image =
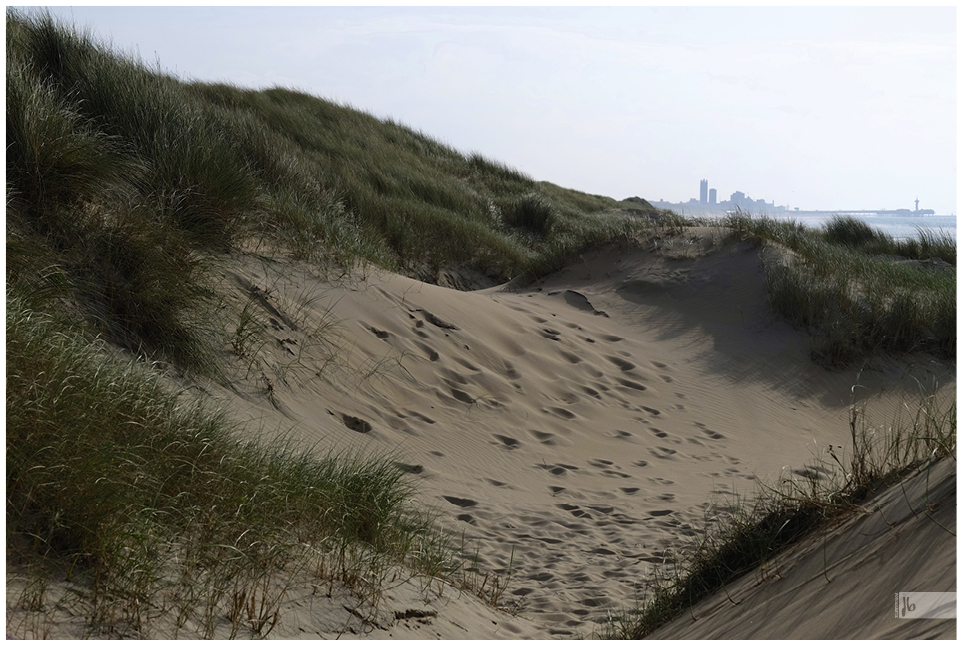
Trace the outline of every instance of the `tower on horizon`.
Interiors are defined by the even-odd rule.
[[[704,204],[708,203],[708,182],[705,178],[700,181],[700,203]]]
[[[717,202],[717,190],[714,188],[710,188],[708,195],[708,201],[710,205],[715,205]]]

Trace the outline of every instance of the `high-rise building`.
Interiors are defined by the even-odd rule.
[[[714,206],[717,202],[717,191],[714,187],[709,190],[709,204]]]
[[[705,178],[700,181],[700,203],[705,204],[708,202],[708,182]]]

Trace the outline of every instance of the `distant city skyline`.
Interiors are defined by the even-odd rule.
[[[721,199],[737,189],[756,195],[747,182],[778,203],[810,209],[908,207],[916,197],[941,214],[956,212],[957,155],[956,146],[957,80],[956,7],[578,7],[112,6],[49,6],[45,10],[89,32],[96,40],[187,80],[227,82],[249,88],[290,87],[398,121],[466,153],[477,151],[546,182],[619,199],[634,196],[685,200],[692,196],[693,179],[710,178]]]
[[[901,206],[839,206],[827,209],[808,208],[804,206],[776,205],[775,200],[753,199],[747,193],[737,190],[731,193],[728,200],[717,201],[718,190],[710,186],[706,178],[699,180],[699,197],[678,202],[649,199],[657,207],[680,206],[699,208],[710,211],[723,211],[738,208],[749,210],[768,211],[837,212],[855,213],[860,212],[874,213],[883,212],[895,213],[938,214],[933,208],[919,207],[921,200],[917,197],[910,201],[913,205],[912,209]],[[943,216],[955,215],[954,211]]]

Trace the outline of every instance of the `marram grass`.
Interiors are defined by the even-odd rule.
[[[413,490],[403,471],[392,459],[312,454],[238,435],[236,424],[187,397],[164,391],[156,374],[114,357],[97,341],[87,342],[12,298],[7,305],[7,546],[39,572],[66,578],[83,592],[88,621],[108,625],[119,635],[149,635],[149,620],[162,614],[164,608],[180,608],[179,622],[208,621],[211,616],[229,614],[231,593],[258,591],[268,575],[295,568],[313,572],[318,580],[349,582],[381,570],[387,563],[408,564],[415,570],[452,566],[452,547],[431,526],[431,517],[413,505]]]

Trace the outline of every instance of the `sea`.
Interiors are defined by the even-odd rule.
[[[777,220],[795,221],[807,227],[816,228],[824,227],[826,223],[836,215],[851,216],[864,221],[872,227],[896,238],[915,238],[920,230],[935,235],[949,235],[955,242],[957,238],[957,217],[953,215],[923,215],[915,216],[911,214],[898,215],[886,214],[835,212],[823,211],[816,212],[792,211],[777,211],[772,213],[758,214],[751,212],[751,216],[767,216]],[[722,213],[708,213],[701,215],[696,211],[683,210],[679,211],[686,216],[704,216],[711,218],[719,218]]]
[[[800,211],[776,213],[769,216],[781,220],[794,220],[808,227],[818,228],[823,226],[836,214],[854,217],[863,221],[872,227],[896,238],[915,238],[920,230],[935,235],[949,235],[955,242],[957,238],[957,217],[953,215],[880,215],[860,213],[853,214],[820,212],[816,213],[805,213]]]

